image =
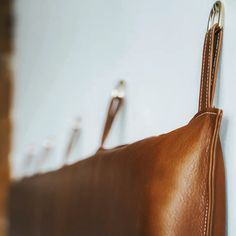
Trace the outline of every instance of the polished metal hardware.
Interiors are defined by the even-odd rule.
[[[120,80],[115,88],[112,92],[111,96],[114,98],[124,98],[125,94],[125,82],[124,80]]]
[[[216,1],[213,6],[210,12],[210,15],[209,16],[207,30],[211,29],[213,25],[218,24],[220,28],[222,28],[224,23],[224,7],[222,2],[220,1]]]

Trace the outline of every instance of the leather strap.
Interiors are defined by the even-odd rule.
[[[73,150],[76,146],[77,143],[79,139],[81,128],[80,126],[81,120],[79,117],[75,122],[72,128],[72,131],[70,136],[69,141],[67,145],[64,157],[65,160],[68,160]]]
[[[205,40],[203,50],[202,68],[201,75],[200,95],[199,98],[199,111],[212,107],[214,96],[216,84],[219,61],[219,60],[222,43],[223,29],[218,26],[220,25],[216,24],[215,24],[208,30],[205,36]]]
[[[122,98],[124,97],[115,96],[117,97],[112,97],[108,110],[107,116],[105,124],[101,141],[100,148],[103,148],[103,146],[106,140],[112,126],[114,120],[117,114],[120,109],[124,99]]]

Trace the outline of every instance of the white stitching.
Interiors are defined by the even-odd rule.
[[[203,235],[206,235],[207,231],[207,225],[209,210],[209,191],[208,193],[206,192],[207,193],[206,196],[206,202],[205,209],[204,222],[204,226]],[[209,152],[210,143],[210,139],[207,140],[207,144],[208,144],[205,152],[208,157],[207,153]],[[208,165],[210,165],[210,160],[208,160]],[[209,174],[208,172],[207,179],[208,179]],[[214,112],[213,114],[215,114]],[[210,158],[210,155],[209,156]]]
[[[206,114],[217,115],[217,113],[211,112],[204,112],[194,117],[195,119],[200,117]]]
[[[207,226],[207,222],[208,210],[209,206],[207,205],[209,204],[208,201],[207,199],[205,212],[204,221],[204,226],[203,235],[206,235]]]
[[[218,50],[219,42],[220,34],[218,34],[216,42],[216,48],[214,56],[213,64],[212,71],[211,85],[212,87],[215,75],[216,60],[217,53],[218,55]],[[210,98],[213,99],[213,97]],[[212,97],[212,94],[211,95]]]
[[[209,107],[208,106],[208,97],[209,83],[209,79],[210,63],[211,56],[212,40],[212,32],[210,32],[209,43],[208,56],[207,67],[207,71],[206,86],[206,93],[205,100],[206,98],[205,103],[205,108]]]
[[[202,70],[201,79],[200,94],[200,105],[199,107],[201,111],[202,107],[202,95],[203,97],[202,93],[203,87],[204,86],[203,81],[205,66],[206,49],[206,46],[207,42],[206,44],[208,37],[208,36],[207,34],[205,39],[203,53]]]
[[[215,69],[216,63],[216,57],[218,52],[219,40],[220,34],[218,34],[216,44],[216,49],[214,57],[214,61],[212,71],[216,70]],[[214,77],[214,74],[212,74],[212,77]]]

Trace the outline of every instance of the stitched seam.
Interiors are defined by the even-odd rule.
[[[211,87],[213,85],[214,81],[215,73],[216,61],[216,57],[218,54],[219,40],[220,34],[218,34],[216,42],[216,50],[214,56],[213,65],[212,70]],[[211,101],[213,98],[213,97],[211,97]],[[210,95],[212,96],[212,94]]]
[[[209,159],[208,174],[208,195],[205,212],[206,212],[204,222],[204,235],[209,235],[206,233],[213,233],[211,232],[212,228],[213,211],[214,197],[214,178],[213,174],[214,170],[214,156],[216,151],[216,147],[217,137],[219,133],[219,128],[221,116],[221,113],[217,113],[218,116],[215,121],[214,129],[213,134],[210,140],[212,141],[209,144],[207,149],[209,150],[210,147]],[[207,227],[208,225],[208,229]]]
[[[206,93],[205,100],[206,98],[205,103],[205,108],[209,107],[208,106],[208,98],[209,94],[208,96],[209,84],[209,80],[210,64],[211,51],[212,45],[212,32],[210,32],[209,43],[208,55],[207,66],[207,71],[206,86]]]
[[[211,163],[210,161],[211,166],[209,178],[210,178],[209,181],[210,192],[209,193],[211,198],[209,199],[210,201],[209,211],[210,213],[210,219],[208,216],[208,224],[210,228],[209,232],[212,234],[212,226],[214,214],[214,204],[215,190],[214,186],[215,180],[215,160],[217,144],[217,139],[219,135],[219,132],[221,120],[221,113],[218,113],[218,115],[215,122],[215,126],[213,135],[212,140],[211,148],[210,152],[211,156]]]
[[[204,218],[204,226],[203,235],[205,236],[207,231],[207,224],[209,205],[209,189],[206,197],[205,195],[206,199],[205,211]],[[210,141],[210,140],[209,138],[207,142],[208,144],[206,151],[205,150],[206,156],[209,151]],[[208,164],[209,167],[208,168],[209,171],[210,164],[210,159],[209,157]],[[209,177],[209,172],[207,174],[207,180]],[[207,183],[209,182],[208,180]],[[210,157],[210,155],[208,156]]]
[[[218,51],[219,44],[219,40],[220,34],[218,34],[216,42],[216,49],[214,57],[214,61],[212,71],[216,70],[215,69],[216,63],[216,58]],[[212,75],[212,80],[214,77],[214,72]]]
[[[204,224],[203,235],[205,236],[206,235],[207,227],[207,219],[209,206],[208,197],[210,196],[207,196],[206,206],[204,218]]]
[[[208,208],[209,204],[207,199],[205,212],[204,221],[204,228],[203,235],[206,235],[207,226],[207,222],[208,210],[209,206]]]
[[[218,115],[216,113],[212,112],[206,112],[208,111],[204,112],[200,114],[193,118],[195,118],[195,119],[207,114],[214,115]]]
[[[202,96],[203,86],[204,86],[203,82],[205,67],[205,62],[206,52],[206,48],[207,42],[206,44],[208,37],[208,33],[205,39],[203,53],[202,69],[201,79],[200,94],[200,105],[199,107],[201,111],[202,107],[202,102],[203,94]]]

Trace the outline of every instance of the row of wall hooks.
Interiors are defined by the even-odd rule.
[[[45,162],[51,158],[53,153],[55,150],[55,143],[53,139],[45,139],[42,144],[41,148],[38,152],[36,147],[31,145],[27,150],[25,154],[23,163],[24,167],[24,176],[30,176],[39,173],[44,173],[45,171],[43,167]],[[125,89],[126,85],[124,80],[120,80],[112,91],[111,94],[111,101],[109,106],[107,118],[105,123],[103,135],[101,141],[101,146],[103,145],[111,127],[114,118],[111,119],[111,116],[119,110],[121,103],[120,101],[124,99],[125,93]],[[75,119],[69,132],[69,137],[66,143],[62,157],[61,166],[67,165],[70,161],[72,154],[79,142],[81,131],[82,118],[80,117]]]

